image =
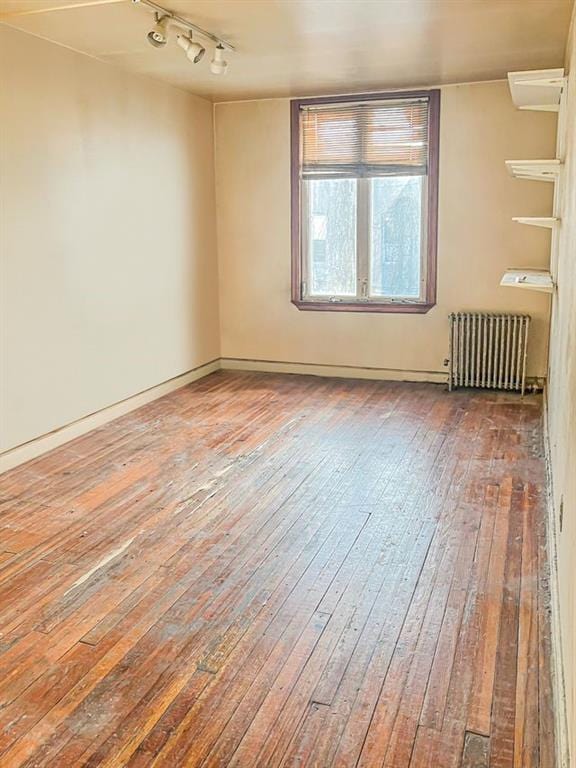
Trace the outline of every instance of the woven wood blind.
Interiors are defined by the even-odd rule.
[[[394,175],[426,175],[428,167],[429,100],[425,97],[408,100],[372,101],[355,103],[319,104],[302,106],[300,115],[301,155],[301,177],[307,179],[338,178],[361,178]]]

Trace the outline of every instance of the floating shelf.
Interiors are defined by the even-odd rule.
[[[559,159],[550,159],[548,160],[509,160],[505,161],[507,169],[512,176],[516,178],[533,180],[554,181],[558,178],[563,165]]]
[[[532,105],[522,106],[518,107],[519,110],[532,111],[554,112],[558,113],[560,110],[560,104],[544,104],[542,105]]]
[[[562,90],[566,84],[563,68],[554,69],[514,72],[508,73],[508,80],[512,99],[516,107],[523,110],[547,111],[558,112],[559,108]]]
[[[560,220],[559,218],[555,217],[513,217],[512,220],[518,223],[552,229]]]
[[[505,272],[501,280],[500,285],[504,287],[510,287],[526,289],[547,293],[552,293],[554,288],[551,273],[546,270],[531,269],[511,268]]]

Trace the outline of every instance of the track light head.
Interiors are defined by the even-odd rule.
[[[177,35],[177,43],[186,53],[187,58],[194,63],[198,63],[203,57],[205,53],[205,48],[199,43],[193,41],[191,35],[188,37],[181,35]]]
[[[147,39],[150,44],[156,48],[160,48],[166,45],[168,37],[167,32],[169,17],[156,14],[156,24],[148,34]]]
[[[210,63],[210,69],[213,74],[218,75],[225,74],[228,68],[228,62],[224,58],[225,47],[220,43],[215,47],[214,56]]]

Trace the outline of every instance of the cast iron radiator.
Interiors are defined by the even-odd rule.
[[[524,395],[526,370],[526,358],[530,316],[500,313],[474,312],[459,312],[449,314],[450,327],[449,390],[459,387],[476,387],[519,391]]]

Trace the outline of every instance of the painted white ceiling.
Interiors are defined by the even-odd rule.
[[[507,71],[562,66],[573,0],[156,0],[166,7],[235,44],[238,52],[230,55],[229,73],[220,77],[209,74],[208,55],[197,66],[190,63],[172,39],[164,49],[154,49],[144,39],[153,22],[152,12],[127,0],[0,0],[0,22],[96,57],[126,69],[159,78],[216,101],[250,98],[344,92],[505,78]]]

